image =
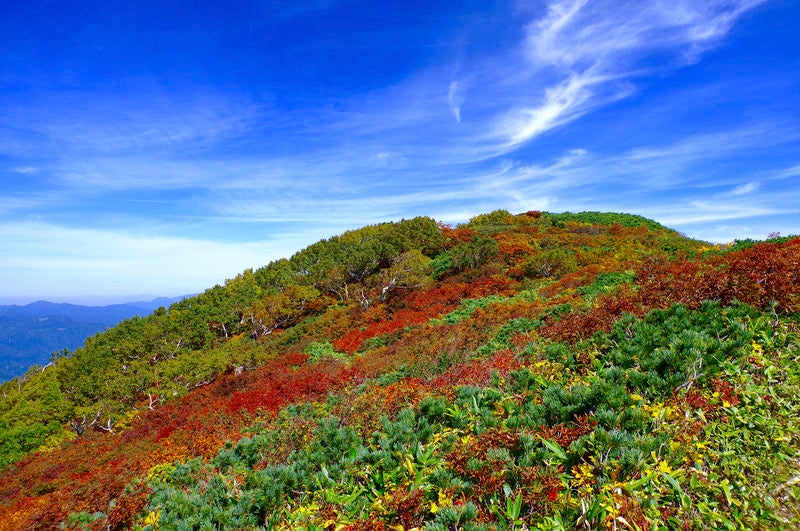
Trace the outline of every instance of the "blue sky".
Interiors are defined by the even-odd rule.
[[[618,211],[642,214],[699,239],[722,242],[738,238],[800,233],[800,38],[800,2],[789,0],[544,0],[497,2],[238,1],[189,3],[143,0],[135,2],[3,2],[0,18],[0,303],[24,303],[39,299],[93,303],[196,292],[328,236],[371,223],[423,215],[454,223],[491,210]]]

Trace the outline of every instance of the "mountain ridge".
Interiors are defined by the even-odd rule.
[[[0,516],[0,528],[15,529],[54,526],[96,529],[207,527],[250,529],[557,529],[585,527],[787,528],[800,522],[800,495],[792,481],[800,472],[800,440],[795,414],[800,408],[800,331],[800,238],[719,246],[691,240],[646,218],[614,213],[511,213],[495,210],[452,228],[426,217],[370,226],[330,238],[146,316],[126,320],[51,365],[0,386]]]

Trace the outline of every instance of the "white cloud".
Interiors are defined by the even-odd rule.
[[[247,243],[232,243],[100,230],[68,228],[44,223],[6,223],[0,226],[0,246],[5,249],[0,261],[0,280],[6,297],[16,296],[55,297],[107,294],[115,295],[149,293],[164,295],[175,295],[200,291],[234,276],[246,268],[264,265],[271,259],[287,256],[296,250],[293,238]],[[38,293],[30,293],[34,286]]]
[[[692,230],[692,237],[706,241],[718,243],[727,243],[737,239],[742,240],[750,238],[757,239],[764,239],[775,232],[776,223],[781,223],[783,235],[800,235],[800,221],[789,222],[772,217],[762,218],[742,220],[738,222],[732,220],[722,223],[714,223]]]
[[[796,177],[800,177],[800,164],[791,167],[780,170],[776,172],[769,176],[770,179],[787,179]]]
[[[749,182],[738,186],[731,191],[730,194],[736,196],[747,195],[759,188],[759,183]]]
[[[37,172],[36,168],[32,166],[19,166],[21,167],[16,167],[11,170],[13,172],[25,175],[26,174],[32,174]]]
[[[532,209],[633,211],[694,230],[731,219],[749,223],[752,218],[793,212],[791,194],[770,193],[769,181],[782,180],[783,190],[800,174],[800,166],[783,160],[784,169],[749,174],[730,170],[730,162],[768,147],[797,141],[797,133],[770,124],[691,136],[669,142],[645,142],[633,149],[618,139],[614,152],[587,151],[565,142],[539,150],[531,141],[597,109],[633,95],[648,74],[666,74],[702,57],[703,52],[720,44],[740,17],[763,0],[551,0],[535,14],[517,18],[508,34],[523,36],[509,48],[506,40],[486,56],[460,55],[449,65],[446,58],[390,87],[323,100],[292,101],[293,108],[278,115],[238,94],[206,92],[184,100],[152,88],[129,99],[119,95],[94,100],[95,94],[62,95],[37,108],[5,109],[0,126],[0,152],[12,155],[9,166],[17,181],[37,180],[53,197],[25,198],[32,187],[0,199],[0,211],[18,221],[0,221],[0,282],[20,287],[22,277],[54,296],[63,290],[118,293],[124,290],[168,295],[200,290],[270,258],[289,255],[311,242],[356,226],[420,214],[456,222],[499,207],[519,212]],[[262,223],[270,240],[228,245],[200,235],[199,239],[160,236],[141,227],[160,215],[163,230],[182,235],[213,225],[220,240],[244,228],[252,236]],[[93,229],[67,229],[51,223],[19,223],[19,219],[70,219],[97,228],[99,219],[135,229],[125,233]],[[110,211],[140,200],[144,213]],[[294,224],[286,237],[273,233],[279,224]],[[729,169],[717,169],[715,162],[729,162]],[[717,187],[707,191],[705,177]],[[677,105],[671,93],[668,108]]]
[[[644,54],[660,50],[683,52],[707,47],[724,37],[742,14],[767,0],[661,0],[651,1],[629,0],[555,0],[549,3],[547,15],[527,26],[527,49],[532,61],[539,64],[550,64],[574,70],[584,70],[591,68],[614,71],[623,71]]]
[[[592,81],[581,76],[571,76],[568,80],[559,85],[546,89],[542,104],[533,108],[524,108],[516,111],[500,126],[501,134],[508,137],[511,145],[519,144],[555,127],[565,122],[576,118],[582,114],[580,109],[592,95],[591,89]]]
[[[766,0],[711,0],[700,2],[693,0],[663,2],[604,0],[556,0],[549,3],[545,16],[527,25],[524,46],[526,61],[517,65],[514,84],[525,89],[520,91],[521,101],[514,102],[497,128],[497,134],[507,139],[507,147],[515,147],[555,127],[576,119],[589,110],[629,96],[635,91],[629,80],[641,76],[648,67],[644,60],[647,54],[662,54],[667,58],[697,56],[701,51],[711,47],[727,34],[738,16]],[[672,59],[672,67],[681,66]],[[663,62],[662,68],[667,68],[669,61]]]
[[[8,135],[16,155],[23,154],[30,157],[55,157],[58,161],[86,156],[114,156],[161,149],[174,149],[186,145],[199,146],[212,144],[246,130],[266,117],[264,109],[247,101],[212,92],[185,94],[180,99],[160,89],[148,87],[132,96],[128,94],[110,96],[87,92],[51,93],[41,105],[29,104],[25,107],[10,106],[4,113],[5,131],[0,130],[0,141]]]
[[[786,143],[797,139],[797,135],[786,129],[776,125],[761,125],[741,126],[722,132],[712,132],[689,135],[671,142],[653,146],[644,146],[632,149],[620,157],[632,162],[661,159],[688,160],[718,158],[737,152],[743,152]]]
[[[455,81],[450,83],[448,93],[448,102],[456,122],[461,123],[461,105],[463,102],[461,97],[459,94],[459,83]]]
[[[7,214],[33,207],[38,206],[37,202],[28,199],[15,197],[4,197],[0,199],[0,214]]]
[[[722,221],[729,220],[797,213],[799,210],[752,206],[741,203],[713,203],[706,201],[692,201],[685,204],[671,204],[667,207],[660,207],[651,208],[652,216],[664,225],[671,226],[682,226],[698,224],[705,224]]]

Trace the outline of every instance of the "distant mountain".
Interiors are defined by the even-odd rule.
[[[182,296],[174,298],[157,298],[150,301],[142,301],[104,306],[88,306],[40,301],[25,305],[0,305],[0,381],[4,381],[24,373],[30,366],[47,363],[53,352],[59,352],[64,349],[72,350],[82,346],[86,338],[103,331],[130,317],[149,314],[160,306],[167,306],[186,297]]]
[[[193,296],[195,294],[189,294],[174,298],[162,297],[157,298],[147,301],[130,302],[125,304],[125,306],[134,306],[144,310],[149,313],[162,306],[167,307],[174,303]]]

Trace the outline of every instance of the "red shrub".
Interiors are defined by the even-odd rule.
[[[736,300],[764,309],[774,302],[785,312],[800,312],[800,238],[796,238],[783,244],[769,243],[758,244],[746,249],[721,255],[705,262],[689,262],[685,260],[670,262],[647,262],[641,266],[637,274],[637,283],[640,287],[640,298],[646,306],[652,308],[668,306],[673,303],[680,303],[695,308],[704,300],[715,300],[727,305]]]
[[[626,292],[612,294],[599,298],[596,306],[585,313],[563,316],[560,320],[549,323],[539,329],[539,334],[559,341],[574,342],[590,337],[598,331],[610,331],[612,324],[625,313],[632,313],[640,316],[643,312],[634,295]]]

